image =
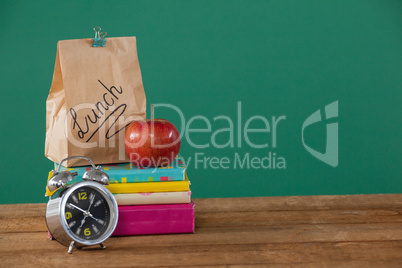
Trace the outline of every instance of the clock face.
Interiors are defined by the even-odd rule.
[[[111,221],[111,217],[110,208],[105,196],[100,191],[92,187],[84,186],[76,189],[68,196],[65,207],[65,212],[64,216],[67,226],[73,235],[74,236],[82,240],[95,240],[101,238],[106,232]]]

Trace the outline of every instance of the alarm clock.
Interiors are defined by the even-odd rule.
[[[68,253],[72,253],[74,247],[80,248],[99,244],[103,249],[106,248],[103,243],[114,232],[118,219],[118,207],[114,197],[105,186],[109,184],[108,175],[102,171],[100,166],[95,166],[91,159],[80,156],[74,156],[62,160],[57,170],[52,171],[52,176],[48,181],[47,190],[53,193],[50,197],[46,210],[46,221],[49,231],[53,238],[61,244],[68,247]],[[73,158],[79,158],[88,160],[92,164],[92,169],[87,170],[82,177],[83,181],[79,182],[76,179],[77,173],[72,173],[68,171],[59,171],[63,162]],[[75,183],[69,183],[75,179]]]

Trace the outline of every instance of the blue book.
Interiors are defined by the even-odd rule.
[[[133,183],[148,182],[171,181],[181,181],[185,179],[185,173],[186,167],[183,160],[181,156],[177,156],[171,165],[163,167],[145,168],[137,167],[130,163],[108,164],[101,165],[104,172],[108,174],[110,184],[119,183]],[[78,172],[77,181],[80,181],[85,171],[91,169],[91,166],[84,166],[68,168],[62,166],[60,170],[67,170],[71,172]],[[55,163],[55,168],[57,171],[58,165]]]

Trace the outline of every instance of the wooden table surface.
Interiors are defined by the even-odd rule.
[[[66,267],[111,267],[172,266],[176,267],[191,266],[254,266],[287,267],[291,266],[328,267],[402,267],[402,194],[383,195],[315,196],[243,198],[211,199],[196,199],[196,234],[157,235],[109,238],[105,243],[107,249],[102,251],[99,247],[74,250],[73,254],[68,254],[67,249],[56,242],[48,240],[45,219],[45,204],[0,205],[0,267],[31,266],[40,267],[49,266]]]

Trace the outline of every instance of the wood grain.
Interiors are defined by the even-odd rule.
[[[204,266],[219,267],[296,267],[402,267],[402,194],[387,195],[317,196],[242,198],[212,199],[196,199],[196,234],[161,235],[111,238],[105,242],[108,249],[104,250],[94,247],[75,250],[73,254],[67,254],[67,249],[56,242],[48,240],[45,219],[45,204],[0,205],[0,267],[21,266],[44,266],[63,267],[67,266],[130,267],[152,266],[163,267]]]

